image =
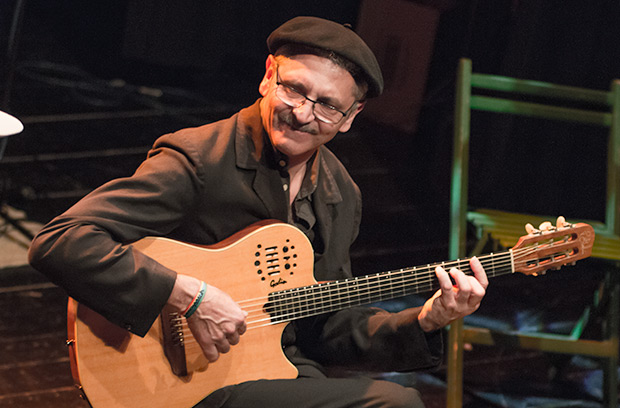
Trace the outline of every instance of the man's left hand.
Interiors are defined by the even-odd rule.
[[[453,268],[448,272],[438,265],[435,271],[441,288],[424,304],[418,316],[419,324],[424,331],[429,332],[442,328],[451,322],[470,314],[477,310],[488,286],[488,278],[478,258],[474,257],[469,262],[474,275],[470,276],[466,275],[460,270]]]

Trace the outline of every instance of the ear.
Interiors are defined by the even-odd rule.
[[[365,102],[362,102],[358,104],[358,105],[346,118],[345,120],[340,126],[338,130],[339,132],[344,133],[348,131],[350,129],[353,122],[356,116],[362,111],[365,106]]]
[[[264,76],[259,85],[259,91],[262,96],[266,96],[270,88],[271,81],[275,75],[276,71],[276,64],[275,57],[270,54],[267,58],[265,65],[265,72]]]

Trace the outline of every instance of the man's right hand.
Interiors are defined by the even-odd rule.
[[[240,337],[246,330],[246,320],[247,312],[243,311],[238,305],[228,294],[217,288],[207,284],[206,292],[203,299],[198,308],[187,320],[190,330],[200,345],[207,359],[211,362],[215,362],[219,357],[220,353],[226,353],[230,350],[231,346],[239,343]],[[178,274],[175,285],[168,301],[169,304],[182,313],[192,301],[200,288],[201,281],[190,276]]]

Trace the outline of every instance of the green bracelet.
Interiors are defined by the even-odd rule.
[[[196,310],[197,310],[203,299],[206,292],[207,286],[205,282],[203,281],[201,285],[200,289],[193,301],[184,314],[184,316],[186,319],[193,315]]]

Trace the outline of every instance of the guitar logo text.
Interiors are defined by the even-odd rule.
[[[277,280],[273,280],[270,282],[270,286],[272,287],[275,287],[282,284],[286,284],[288,282],[280,278],[276,281]]]

